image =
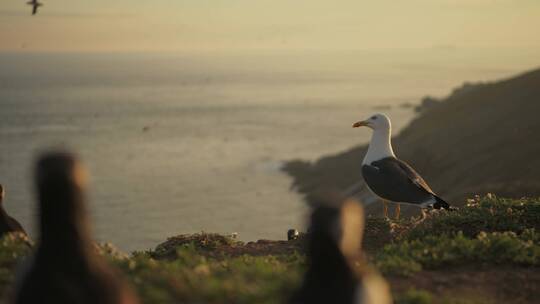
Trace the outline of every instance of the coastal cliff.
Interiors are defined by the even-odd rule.
[[[427,97],[424,107],[417,108],[418,116],[393,139],[393,145],[398,156],[412,165],[428,182],[436,192],[455,205],[462,205],[465,198],[477,194],[494,193],[498,195],[515,198],[540,195],[540,142],[539,138],[540,126],[540,68],[511,78],[491,83],[466,84],[456,89],[446,98],[439,100]],[[360,169],[362,159],[367,149],[367,145],[361,145],[334,155],[323,157],[312,163],[301,160],[292,160],[283,167],[284,171],[293,177],[293,187],[305,195],[322,188],[329,187],[345,190],[356,184],[361,189],[362,180]],[[369,214],[378,214],[381,208],[376,203],[367,208]],[[367,190],[363,189],[360,196],[367,197]],[[414,210],[410,208],[406,213],[413,214]]]

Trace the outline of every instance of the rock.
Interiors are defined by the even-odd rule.
[[[287,240],[291,241],[292,240],[297,240],[299,238],[300,234],[298,230],[294,229],[289,229],[287,232]]]

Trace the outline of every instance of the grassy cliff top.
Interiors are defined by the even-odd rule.
[[[397,303],[535,303],[540,290],[540,199],[504,199],[489,195],[468,200],[464,207],[454,212],[433,212],[420,224],[416,218],[392,222],[377,218],[367,218],[364,241],[367,261],[376,267],[388,280]],[[305,238],[292,241],[263,241],[244,243],[227,236],[216,234],[200,233],[173,237],[152,250],[125,255],[119,252],[110,245],[96,245],[96,250],[122,271],[135,287],[144,303],[284,303],[300,283],[308,262],[304,253]],[[18,235],[9,235],[0,240],[0,294],[6,295],[11,286],[16,265],[33,250],[27,239]]]

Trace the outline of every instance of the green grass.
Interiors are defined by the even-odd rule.
[[[25,235],[17,233],[9,234],[0,239],[0,295],[4,295],[6,294],[14,279],[15,273],[15,269],[20,260],[27,256],[31,251],[31,242]]]
[[[493,195],[489,195],[483,198],[477,198],[470,200],[468,205],[457,211],[449,212],[435,212],[419,225],[414,225],[415,219],[396,224],[395,230],[400,231],[392,243],[385,246],[375,254],[374,260],[376,265],[384,274],[401,275],[408,276],[424,269],[437,269],[459,265],[482,264],[497,265],[501,264],[521,266],[540,266],[540,236],[538,228],[540,227],[540,201],[531,199],[514,200],[499,198]]]
[[[536,199],[511,199],[499,198],[493,195],[488,195],[482,198],[477,197],[469,200],[467,205],[454,212],[442,212],[437,215],[429,217],[420,225],[406,232],[403,238],[410,240],[421,238],[425,236],[442,235],[454,235],[460,232],[467,237],[474,238],[480,233],[485,232],[501,232],[510,231],[520,234],[527,229],[534,228],[540,232],[540,200]]]
[[[540,200],[529,199],[511,200],[490,196],[471,200],[468,206],[454,212],[437,212],[430,214],[424,222],[416,225],[414,219],[394,222],[373,218],[367,218],[364,243],[373,264],[393,282],[392,277],[408,276],[412,280],[415,273],[424,270],[436,270],[444,273],[445,269],[459,267],[467,269],[482,266],[489,267],[501,265],[518,267],[540,267]],[[271,251],[288,253],[271,255],[265,251],[261,254],[245,255],[243,250],[248,245],[229,237],[216,234],[201,233],[190,235],[182,235],[171,238],[153,250],[125,255],[109,244],[96,245],[97,251],[120,269],[134,286],[144,303],[283,303],[300,284],[306,265],[306,259],[301,246],[295,251]],[[4,295],[12,284],[17,263],[31,252],[28,240],[18,235],[9,235],[0,240],[0,293]],[[469,299],[463,295],[439,296],[436,290],[416,289],[414,281],[410,281],[410,286],[400,292],[394,291],[396,303],[482,303],[475,299]],[[484,299],[480,291],[477,299]]]
[[[540,252],[539,235],[533,229],[523,231],[521,235],[517,235],[513,232],[498,232],[480,233],[477,237],[472,239],[459,232],[453,236],[446,235],[438,236],[426,236],[422,239],[401,242],[385,246],[381,252],[375,257],[376,265],[384,274],[410,275],[423,269],[434,269],[461,265],[480,264],[501,265],[499,264],[522,266],[540,266]]]
[[[383,218],[377,218],[367,217],[366,222],[364,235],[363,242],[363,249],[369,253],[373,253],[378,251],[385,245],[392,241],[394,238],[391,227],[390,222]]]
[[[195,244],[183,244],[177,251],[175,261],[157,260],[150,258],[151,253],[139,254],[130,259],[118,263],[128,276],[146,303],[167,303],[176,302],[199,303],[282,303],[300,283],[302,270],[306,260],[302,255],[279,256],[266,256],[258,257],[246,255],[228,258],[209,258],[201,254]]]
[[[433,302],[433,295],[429,292],[425,290],[419,290],[412,288],[408,290],[403,294],[399,295],[396,300],[396,304],[429,304]]]
[[[305,255],[295,254],[272,256],[255,256],[243,255],[235,257],[218,256],[214,257],[204,254],[214,246],[235,245],[241,243],[225,241],[226,237],[201,233],[189,237],[190,242],[182,242],[174,248],[174,259],[170,259],[168,251],[166,258],[156,253],[164,253],[163,246],[157,247],[159,251],[135,252],[130,257],[118,251],[111,244],[101,244],[96,246],[97,251],[120,269],[135,288],[145,303],[284,303],[300,283],[305,263]],[[17,235],[6,235],[0,242],[0,294],[5,295],[12,284],[17,264],[32,251],[27,238]],[[162,259],[156,259],[152,257],[157,255]],[[199,242],[204,239],[208,241]]]

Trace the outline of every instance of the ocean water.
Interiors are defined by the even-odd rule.
[[[447,50],[431,50],[424,53],[405,52],[398,58],[391,52],[348,52],[337,54],[301,52],[289,54],[264,52],[252,54],[68,54],[0,53],[0,181],[8,191],[4,207],[35,236],[36,207],[32,179],[34,161],[39,152],[52,147],[68,147],[80,154],[91,174],[90,201],[94,232],[98,240],[112,242],[127,251],[151,248],[171,235],[203,231],[226,233],[238,232],[241,240],[284,239],[288,228],[302,228],[307,210],[299,195],[290,189],[291,179],[280,171],[283,161],[300,158],[311,160],[352,147],[369,139],[369,131],[352,129],[351,124],[375,112],[385,112],[393,118],[394,132],[398,132],[414,115],[413,109],[402,104],[417,104],[423,95],[443,96],[466,80],[490,80],[508,76],[532,66],[533,56],[526,57],[509,53],[504,61]]]

